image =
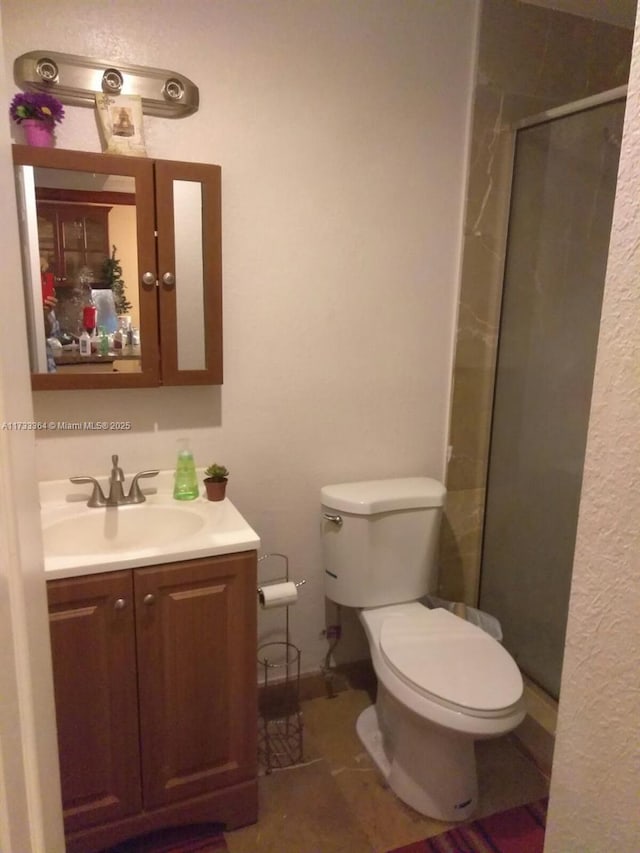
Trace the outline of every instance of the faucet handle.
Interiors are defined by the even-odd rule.
[[[70,478],[70,482],[77,484],[82,484],[91,483],[93,487],[92,493],[87,502],[87,507],[100,507],[106,505],[107,501],[100,485],[96,479],[90,476],[76,476]]]
[[[124,482],[124,474],[122,468],[118,466],[119,456],[115,453],[112,457],[112,469],[110,479],[113,481]]]
[[[143,494],[139,485],[139,480],[143,478],[148,478],[156,476],[159,474],[159,470],[148,470],[137,473],[133,478],[127,500],[128,503],[140,503],[145,501],[146,499],[145,495]]]

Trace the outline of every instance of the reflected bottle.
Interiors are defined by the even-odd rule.
[[[104,357],[109,356],[109,340],[105,326],[101,326],[99,330],[99,354]]]
[[[82,333],[79,339],[79,352],[80,356],[85,357],[91,356],[92,352],[91,342],[91,338],[89,334],[85,328]]]
[[[173,497],[177,500],[193,500],[199,498],[199,490],[197,474],[193,455],[185,439],[183,440],[177,458],[174,485]]]
[[[83,289],[82,324],[83,329],[88,333],[89,337],[93,337],[95,331],[97,326],[97,307],[94,301],[91,288],[88,284],[84,284]]]

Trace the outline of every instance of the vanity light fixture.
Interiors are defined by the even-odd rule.
[[[32,51],[19,56],[14,63],[14,80],[23,89],[47,92],[54,95],[64,104],[95,107],[95,93],[102,92],[118,95],[137,95],[142,98],[142,113],[169,118],[183,117],[197,111],[199,103],[199,89],[191,80],[173,71],[151,68],[48,51]]]

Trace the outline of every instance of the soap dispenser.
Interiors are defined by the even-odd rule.
[[[177,500],[193,500],[199,498],[199,488],[194,459],[186,439],[180,441],[180,448],[178,454],[175,475],[173,497]]]

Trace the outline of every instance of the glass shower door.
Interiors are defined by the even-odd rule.
[[[501,620],[505,645],[525,673],[557,699],[559,689],[591,394],[624,112],[623,99],[517,131],[517,137],[499,342],[489,464],[479,606]]]

